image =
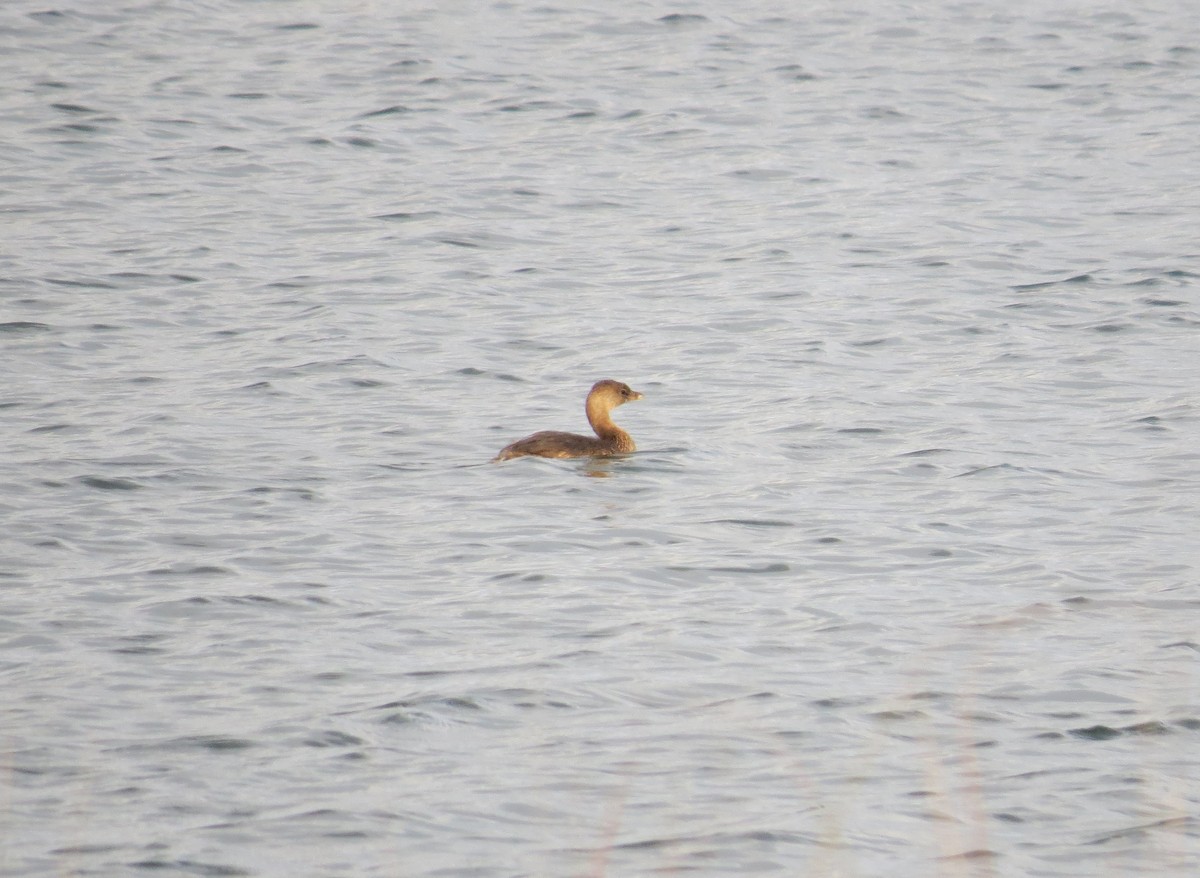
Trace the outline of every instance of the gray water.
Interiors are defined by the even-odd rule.
[[[1200,307],[1200,20],[1190,2],[607,2],[600,5],[10,1],[0,6],[0,522],[0,875],[323,876],[1192,876],[1200,858],[1198,570]],[[628,382],[646,397],[616,412],[641,449],[626,460],[486,462],[503,444],[538,429],[584,430],[582,395],[604,376]]]

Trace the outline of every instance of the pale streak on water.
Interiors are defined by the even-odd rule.
[[[0,372],[4,453],[0,459],[0,875],[761,876],[1192,876],[1200,847],[1197,583],[1200,22],[1185,3],[670,3],[518,4],[9,2],[0,7]],[[644,450],[627,461],[483,463],[505,442],[536,429],[582,429],[582,392],[600,376],[627,381],[647,396],[619,413]]]

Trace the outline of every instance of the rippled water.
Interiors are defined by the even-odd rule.
[[[1192,875],[1200,858],[1197,399],[1200,370],[1200,22],[1185,3],[815,3],[611,2],[597,6],[346,3],[14,3],[0,6],[0,353],[0,510],[0,872],[4,875],[937,875],[1002,876]],[[598,377],[625,380],[647,397],[617,413],[642,450],[628,460],[486,462],[502,444],[537,429],[583,430],[582,395]]]

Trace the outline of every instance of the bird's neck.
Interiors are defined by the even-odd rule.
[[[614,423],[611,417],[611,407],[601,400],[588,399],[586,407],[587,418],[595,433],[601,438],[607,438],[624,435],[623,431]]]

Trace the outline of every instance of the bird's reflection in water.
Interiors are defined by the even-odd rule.
[[[581,462],[578,471],[583,475],[594,478],[609,478],[620,470],[633,471],[645,471],[646,467],[664,462],[652,455],[677,454],[684,453],[688,450],[682,446],[663,449],[654,449],[649,452],[639,452],[635,454],[627,454],[591,457]]]
[[[611,478],[613,467],[617,459],[609,457],[595,457],[589,459],[581,467],[581,473],[587,477],[596,478]]]

